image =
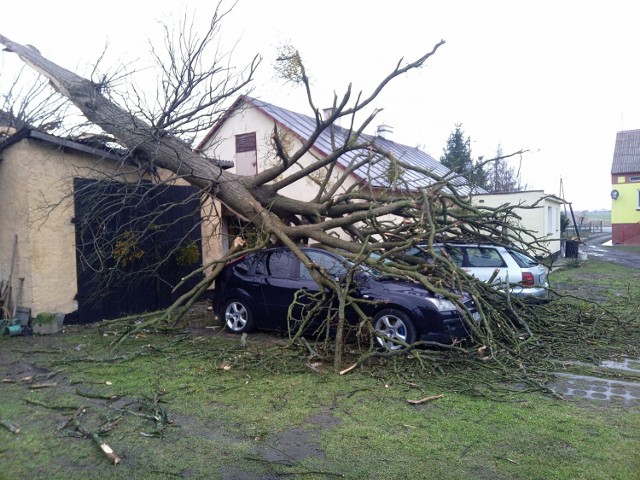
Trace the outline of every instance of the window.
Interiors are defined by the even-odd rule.
[[[553,225],[553,209],[551,206],[547,206],[547,233],[548,235],[552,235],[554,231]]]
[[[629,178],[629,182],[640,182],[640,176],[630,176]]]
[[[256,145],[256,132],[251,133],[236,135],[236,153],[241,153],[255,151],[257,150]]]
[[[485,248],[469,247],[465,249],[467,254],[468,264],[469,267],[485,267],[496,268],[506,266],[498,251],[492,248]]]
[[[306,253],[310,260],[328,273],[331,277],[341,279],[345,277],[347,272],[347,269],[340,260],[328,254],[312,251],[307,251]],[[311,274],[304,264],[300,263],[300,276],[303,278],[310,279],[312,278]]]
[[[270,252],[263,256],[261,258],[256,266],[256,274],[259,275],[277,278],[292,278],[292,269],[294,262],[294,258],[291,252],[284,250],[275,250],[277,251]]]
[[[460,267],[463,265],[464,261],[464,254],[461,248],[455,247],[446,247],[446,251],[449,255],[450,259],[458,266]]]
[[[235,136],[236,164],[236,174],[245,176],[254,175],[257,173],[257,150],[256,135],[255,131],[250,133],[241,134]]]
[[[249,271],[251,267],[251,264],[254,258],[250,256],[239,261],[234,267],[237,272],[242,275],[246,275]]]

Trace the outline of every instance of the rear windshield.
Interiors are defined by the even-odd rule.
[[[444,248],[443,247],[434,245],[432,248],[434,253],[438,255],[448,256],[450,260],[454,262],[458,266],[463,266],[464,255],[460,248],[448,246]],[[417,245],[407,250],[406,254],[419,258],[429,263],[433,263],[434,259],[430,253],[427,246],[423,245]]]
[[[529,268],[537,266],[539,262],[524,253],[518,252],[514,250],[508,249],[509,254],[513,257],[517,264],[522,268]]]

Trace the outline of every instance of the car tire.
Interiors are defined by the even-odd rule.
[[[233,299],[228,301],[227,301],[222,311],[223,317],[223,321],[227,330],[233,333],[243,333],[255,330],[255,325],[251,311],[246,302],[242,300]]]
[[[375,315],[373,319],[373,324],[374,330],[387,338],[376,335],[376,340],[379,346],[387,350],[399,350],[406,347],[401,343],[410,344],[415,342],[417,338],[416,330],[412,320],[406,313],[398,309],[391,308],[382,310]]]

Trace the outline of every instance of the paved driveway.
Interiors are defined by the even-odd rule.
[[[616,380],[607,377],[615,377],[623,374],[640,375],[640,360],[625,359],[619,362],[615,361],[604,361],[599,366],[601,371],[606,371],[606,376],[594,376],[578,375],[561,372],[556,373],[556,379],[551,386],[555,392],[566,398],[571,398],[576,400],[607,401],[627,406],[640,406],[640,382]],[[574,361],[573,364],[587,365]]]
[[[586,245],[580,245],[580,251],[587,253],[588,257],[602,259],[634,268],[640,268],[640,248],[636,247],[622,246],[612,246],[606,243],[611,241],[611,234],[600,234],[592,237],[586,241]]]

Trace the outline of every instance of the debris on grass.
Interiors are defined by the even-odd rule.
[[[0,424],[10,432],[16,434],[20,433],[20,428],[14,424],[6,420],[0,419]]]
[[[413,400],[407,399],[407,403],[414,405],[418,405],[434,400],[439,399],[444,397],[444,394],[440,394],[436,395],[428,396],[418,400]]]

